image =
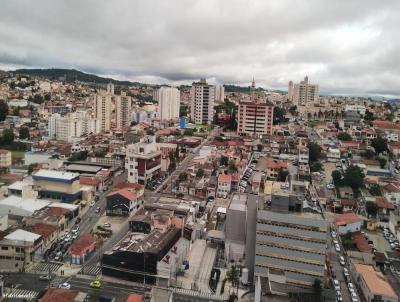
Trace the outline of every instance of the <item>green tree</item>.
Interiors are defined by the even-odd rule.
[[[382,169],[386,166],[387,160],[386,158],[378,156],[380,157],[377,158],[378,162],[379,160],[380,166]]]
[[[169,165],[168,169],[169,173],[173,172],[176,168],[176,163],[175,162],[171,162]]]
[[[81,161],[86,160],[88,153],[87,151],[79,151],[81,152],[76,152],[71,154],[70,158],[67,160],[72,161]]]
[[[321,154],[321,148],[317,143],[311,142],[308,145],[309,153],[309,157],[310,161],[316,161],[320,158]]]
[[[184,130],[184,135],[187,136],[193,136],[194,132],[195,132],[194,129],[190,129],[188,128]]]
[[[375,150],[377,154],[379,154],[383,152],[388,150],[387,140],[382,137],[379,134],[377,137],[371,140],[371,145]]]
[[[12,115],[13,114],[15,116],[19,116],[20,107],[18,106],[16,107],[14,107]]]
[[[185,172],[183,172],[179,174],[178,179],[180,181],[186,181],[188,178],[188,174]]]
[[[375,155],[375,153],[370,149],[368,149],[361,155],[367,159],[372,159]]]
[[[28,167],[28,175],[31,175],[34,170],[37,166],[37,163],[33,163],[32,165],[31,163]]]
[[[189,107],[185,105],[181,105],[180,108],[179,116],[182,117],[186,117],[188,115],[189,111]]]
[[[313,297],[314,301],[321,301],[322,295],[322,284],[321,280],[316,278],[313,283],[312,288]]]
[[[258,144],[257,147],[258,152],[261,152],[263,149],[263,145],[262,144]]]
[[[196,177],[198,178],[202,178],[204,175],[204,170],[201,168],[199,168],[196,173]]]
[[[43,96],[39,94],[35,94],[32,100],[32,102],[33,102],[37,104],[42,104],[44,100]]]
[[[19,131],[19,138],[22,139],[29,139],[30,137],[29,128],[24,126],[22,126]]]
[[[286,169],[280,168],[277,175],[277,180],[282,182],[286,181],[286,179],[289,173],[288,172]]]
[[[237,172],[238,170],[235,160],[234,161],[233,159],[229,161],[228,171],[231,173]]]
[[[9,145],[13,143],[14,141],[14,134],[12,129],[4,129],[2,136],[2,144],[7,145]]]
[[[355,191],[356,191],[363,186],[364,182],[363,183],[364,179],[365,176],[362,171],[358,166],[350,165],[352,166],[349,166],[345,173],[344,178],[344,184],[349,186]]]
[[[375,217],[378,211],[378,207],[375,203],[371,201],[367,201],[365,205],[367,213],[368,213],[368,215]]]
[[[323,168],[323,167],[321,163],[319,162],[314,162],[310,163],[310,171],[313,172],[318,172],[324,169]]]
[[[151,136],[155,135],[155,133],[153,129],[149,129],[146,131],[146,135],[150,135]]]
[[[338,187],[342,185],[342,177],[341,173],[337,170],[333,170],[331,176],[332,176],[332,180],[334,184],[334,185]]]
[[[285,116],[286,112],[285,109],[278,107],[274,107],[273,116],[273,123],[274,125],[279,124],[286,122],[286,120]]]
[[[352,139],[352,138],[350,134],[346,132],[340,132],[339,134],[338,132],[337,138],[342,141],[351,141]]]
[[[4,100],[0,100],[0,122],[5,120],[5,119],[8,114],[9,110],[8,104]]]
[[[227,166],[229,162],[229,161],[228,157],[224,156],[221,156],[220,161],[220,165],[223,166]]]
[[[368,121],[372,121],[374,120],[374,116],[372,112],[370,112],[367,108],[364,118],[364,120]]]
[[[370,187],[369,191],[371,195],[376,196],[382,196],[383,192],[381,186],[378,184],[374,184]]]

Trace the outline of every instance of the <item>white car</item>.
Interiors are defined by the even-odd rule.
[[[351,294],[354,293],[355,293],[355,289],[354,285],[350,282],[349,284],[348,282],[348,288]]]
[[[89,205],[91,207],[93,207],[95,204],[94,200],[93,202],[92,200]]]
[[[338,280],[336,279],[334,279],[333,282],[334,287],[336,291],[340,291],[340,284]]]
[[[337,235],[335,231],[333,231],[331,232],[332,238],[336,238]]]
[[[72,286],[68,283],[66,282],[64,283],[63,283],[59,285],[59,288],[66,289],[70,289],[71,287]]]
[[[357,302],[358,301],[357,296],[358,295],[354,292],[351,293],[351,298],[353,302]]]
[[[103,227],[106,228],[111,228],[111,224],[106,222],[106,223],[103,224]]]
[[[340,256],[340,263],[343,267],[345,264],[345,260],[343,256]]]
[[[333,242],[334,244],[338,244],[339,243],[337,239],[334,239]]]
[[[335,244],[335,248],[336,252],[340,252],[341,250],[339,244]]]
[[[343,268],[344,274],[345,277],[349,276],[349,272],[347,268],[345,268],[347,267]]]

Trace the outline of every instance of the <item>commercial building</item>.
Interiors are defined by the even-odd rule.
[[[103,254],[102,263],[102,271],[103,275],[114,277],[137,282],[141,282],[145,281],[146,284],[159,284],[168,285],[171,278],[175,278],[189,249],[189,241],[180,236],[181,232],[178,228],[170,228],[164,233],[159,230],[154,230],[147,234],[130,232],[110,250]]]
[[[132,118],[131,117],[131,108],[132,102],[131,97],[126,95],[126,92],[122,91],[121,90],[121,95],[115,96],[116,112],[116,125],[118,129],[123,129],[130,126]]]
[[[267,277],[269,284],[276,283],[298,286],[312,286],[316,278],[324,282],[326,274],[325,269],[325,264],[328,224],[320,215],[301,213],[294,214],[273,212],[265,209],[263,204],[260,204],[257,214],[255,259],[255,269],[254,273],[255,277],[259,283],[264,284]]]
[[[350,270],[356,283],[361,290],[363,297],[363,301],[372,302],[382,301],[389,302],[398,302],[399,300],[398,296],[385,275],[381,272],[375,270],[373,266],[369,265],[359,264],[353,264],[352,267],[353,269]]]
[[[125,166],[128,171],[128,182],[133,183],[137,183],[144,184],[155,175],[159,173],[161,169],[161,151],[158,150],[156,141],[155,136],[145,136],[139,143],[133,144],[127,146],[126,155],[126,161]]]
[[[273,112],[274,106],[272,102],[267,101],[263,101],[256,99],[258,100],[243,100],[239,102],[238,119],[238,131],[237,129],[238,134],[247,135],[272,135],[273,117]]]
[[[140,204],[138,203],[138,199],[135,193],[129,191],[129,189],[120,189],[122,190],[113,191],[106,195],[106,216],[128,216],[132,211],[136,212],[139,208]]]
[[[162,87],[155,91],[153,97],[158,103],[158,112],[160,120],[176,120],[179,118],[180,100],[180,92],[177,88],[171,87]]]
[[[319,86],[316,84],[310,84],[308,80],[308,79],[307,75],[302,82],[294,84],[293,89],[293,103],[294,103],[299,106],[304,106],[308,103],[318,101],[319,97]]]
[[[85,263],[90,257],[94,252],[96,247],[96,243],[94,239],[91,234],[86,233],[82,235],[71,245],[69,249],[71,256],[71,264],[76,264],[81,265]]]
[[[199,124],[207,124],[213,122],[213,118],[215,95],[215,86],[207,84],[206,79],[202,79],[198,82],[193,82],[191,90],[191,119],[194,123]]]
[[[0,168],[9,168],[11,166],[12,162],[12,155],[10,151],[4,149],[0,149]]]
[[[2,269],[2,271],[13,272],[20,272],[25,270],[27,266],[31,264],[33,260],[35,252],[41,245],[42,236],[20,229],[19,229],[4,237],[0,242],[0,266]]]
[[[74,173],[42,169],[32,175],[34,189],[38,191],[38,195],[42,198],[59,200],[59,201],[71,203],[77,200],[81,199],[82,195],[81,187],[79,181],[79,173]]]
[[[100,122],[100,130],[103,131],[109,131],[110,129],[111,111],[111,94],[101,91],[101,92],[95,95],[94,98],[94,106],[95,118],[99,120]]]

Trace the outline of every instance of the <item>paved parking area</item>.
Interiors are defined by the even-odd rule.
[[[381,230],[376,230],[378,231],[367,231],[366,233],[368,236],[369,240],[373,241],[376,249],[379,252],[391,251],[391,248],[389,242],[385,239]]]

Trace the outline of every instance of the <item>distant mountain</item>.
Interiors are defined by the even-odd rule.
[[[85,73],[78,70],[72,69],[61,69],[55,68],[53,69],[18,69],[13,72],[17,74],[24,75],[37,76],[53,80],[58,80],[62,78],[67,82],[71,82],[78,81],[90,83],[101,84],[106,84],[111,82],[116,85],[131,86],[137,86],[141,84],[137,82],[121,81],[110,78],[106,78],[102,77],[92,74]]]
[[[391,103],[395,103],[400,102],[400,99],[389,99],[385,101],[387,101],[387,102]]]

